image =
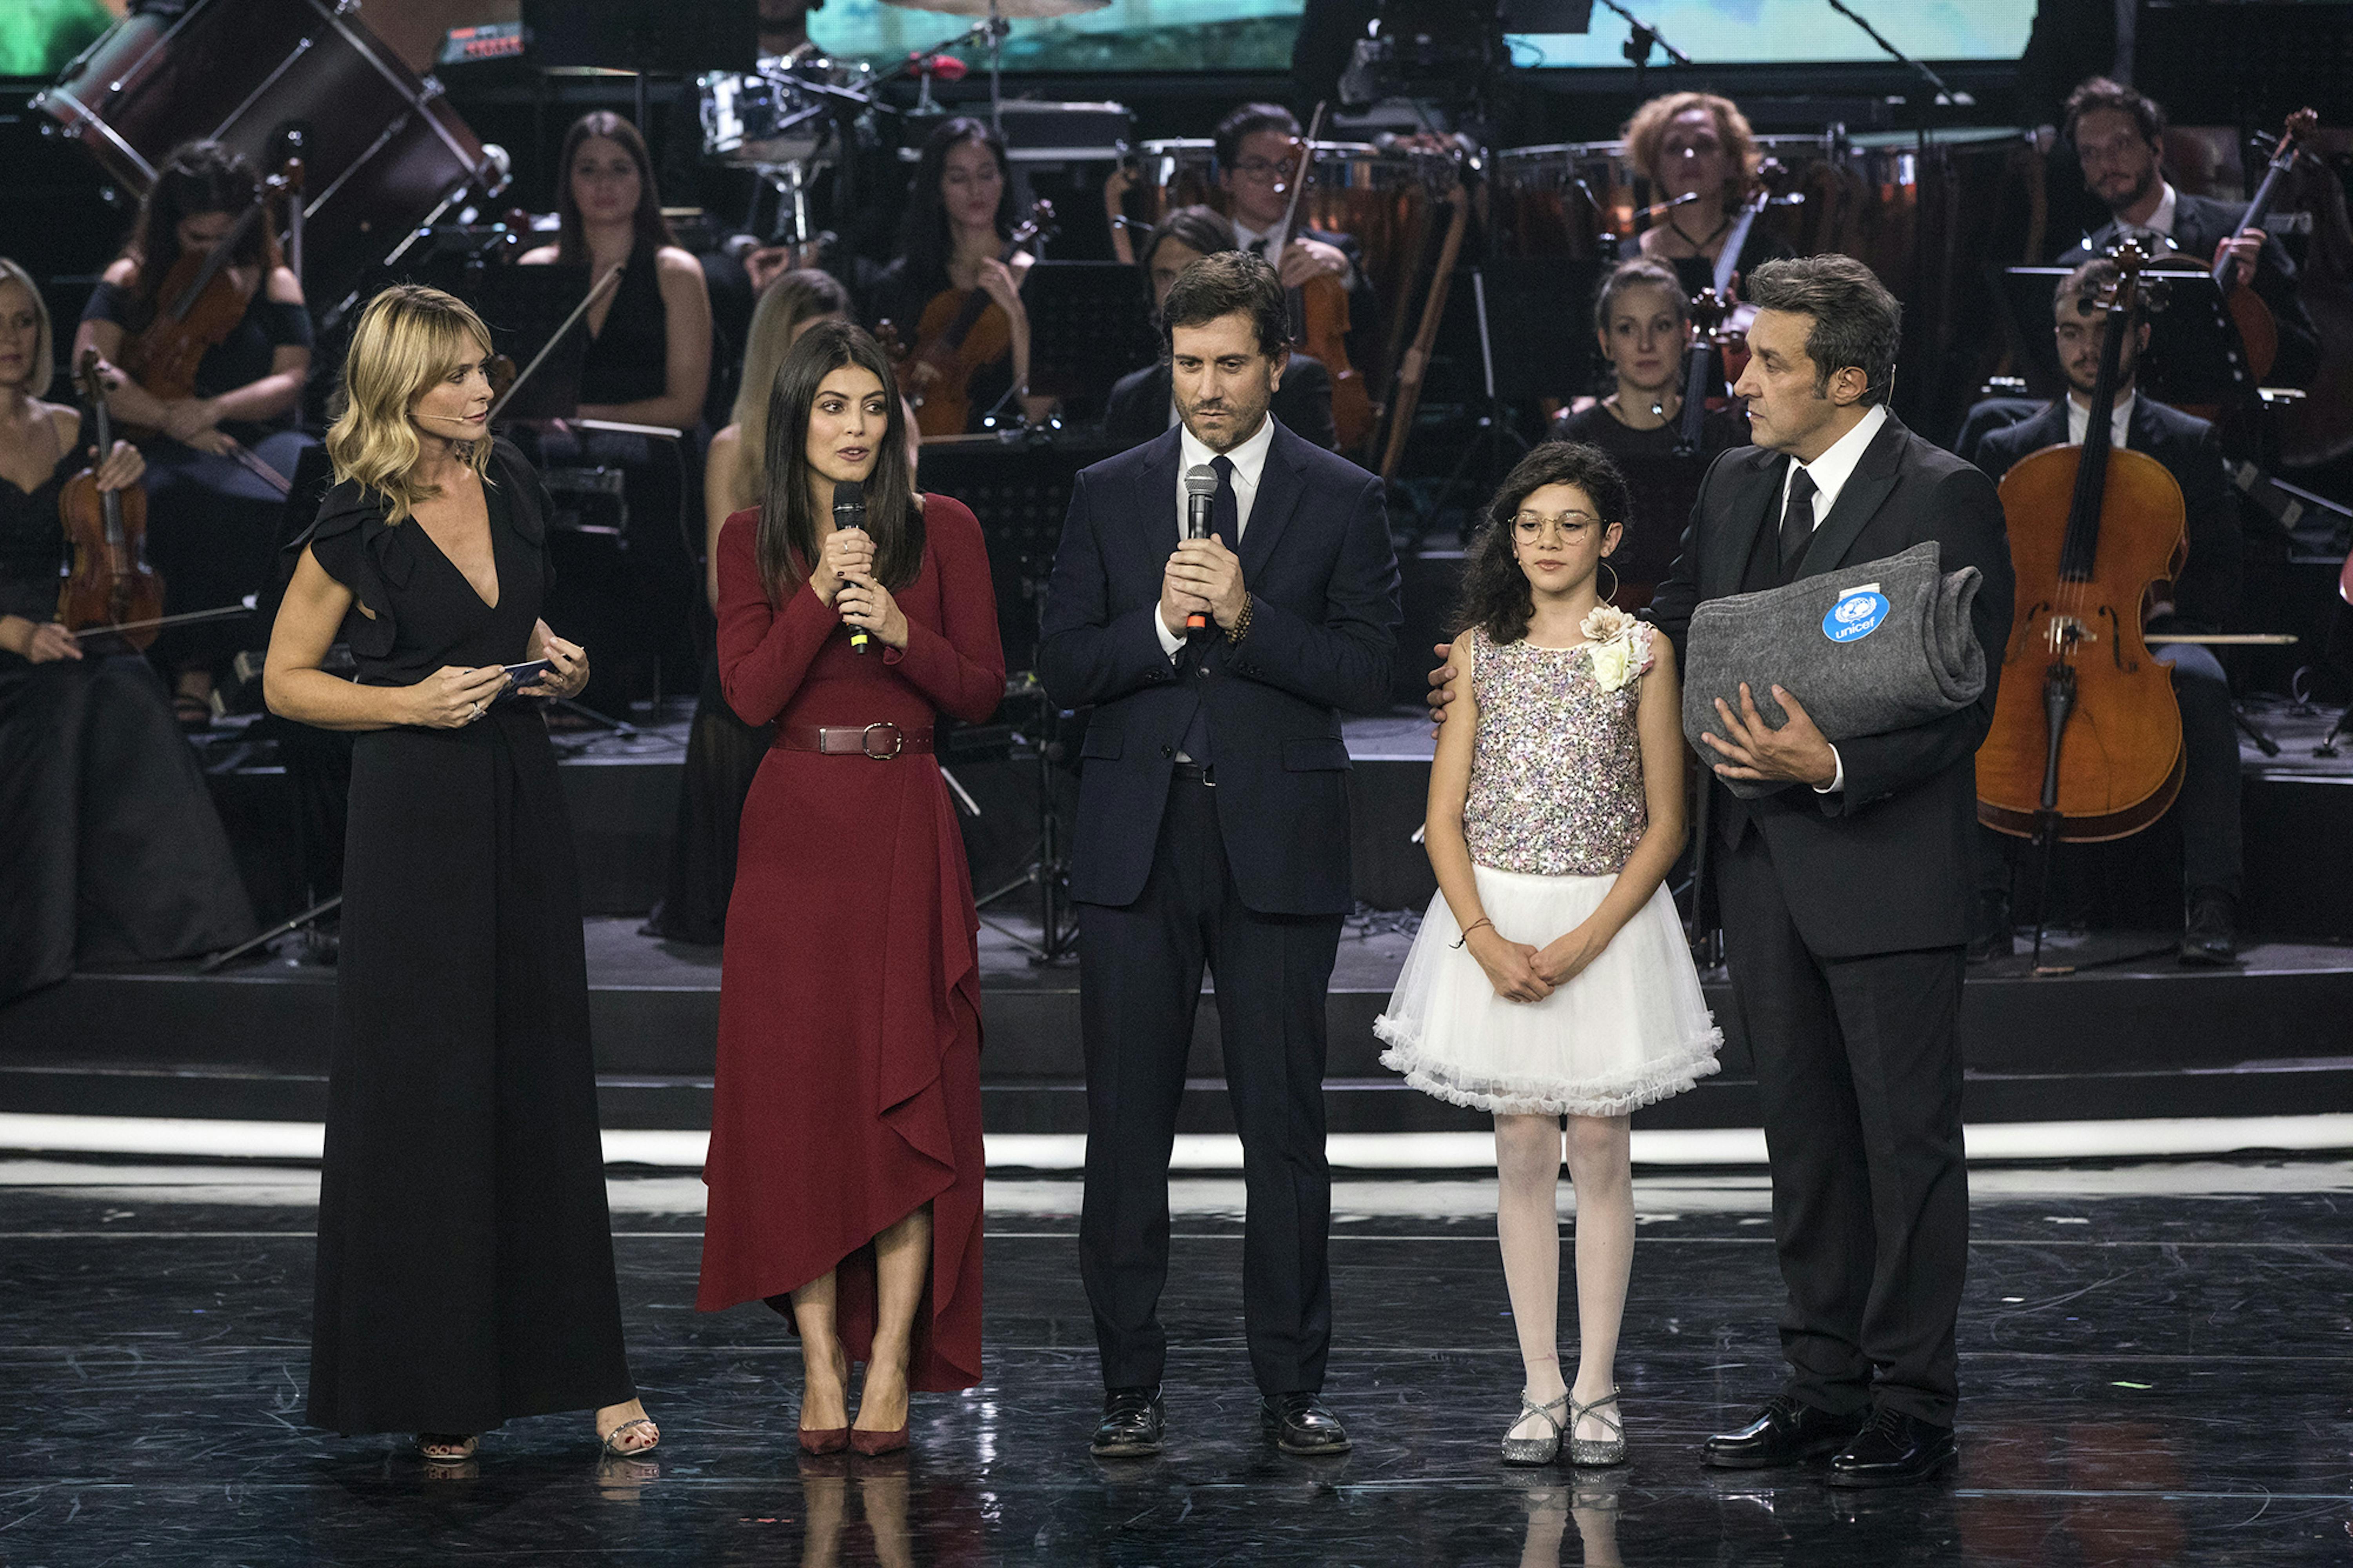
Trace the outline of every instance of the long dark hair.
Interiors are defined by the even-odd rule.
[[[177,228],[184,218],[218,212],[240,217],[260,198],[261,187],[253,166],[245,157],[216,142],[200,141],[182,144],[171,153],[142,204],[126,252],[138,265],[133,300],[144,310],[153,310],[162,283],[184,253]],[[272,223],[267,213],[232,252],[232,262],[274,268],[281,258]]]
[[[1587,495],[1605,527],[1628,521],[1631,505],[1628,484],[1612,459],[1598,447],[1554,440],[1535,447],[1510,471],[1487,510],[1485,519],[1467,549],[1463,579],[1452,623],[1459,631],[1479,626],[1497,645],[1511,643],[1525,637],[1534,610],[1532,586],[1514,552],[1514,519],[1529,495],[1551,484],[1574,485]]]
[[[851,364],[871,371],[880,381],[887,410],[874,469],[865,483],[866,531],[876,542],[876,574],[885,588],[897,591],[913,582],[921,570],[925,535],[906,454],[903,405],[888,355],[865,330],[846,321],[820,321],[805,331],[779,363],[769,400],[765,447],[766,482],[755,539],[755,559],[773,604],[782,604],[818,559],[820,521],[811,492],[813,471],[807,458],[807,431],[820,384],[834,371]]]
[[[925,140],[910,187],[910,197],[902,226],[901,249],[907,261],[909,281],[935,292],[945,286],[954,241],[943,191],[945,160],[954,147],[975,142],[989,149],[1001,176],[1001,194],[994,222],[999,237],[1009,237],[1016,221],[1013,180],[1004,142],[982,120],[957,116],[941,124]]]
[[[674,236],[660,208],[659,194],[647,146],[637,128],[628,120],[611,110],[593,110],[575,121],[566,135],[558,162],[557,203],[559,220],[557,259],[560,264],[583,265],[590,260],[573,182],[573,163],[580,143],[592,137],[612,140],[628,153],[635,163],[641,186],[632,220],[638,244],[659,247],[674,244]]]

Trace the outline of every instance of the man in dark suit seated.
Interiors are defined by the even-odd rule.
[[[1108,1393],[1092,1447],[1101,1457],[1158,1452],[1166,1336],[1156,1311],[1168,1265],[1167,1173],[1205,966],[1212,973],[1232,1115],[1246,1152],[1245,1328],[1264,1433],[1291,1453],[1333,1454],[1349,1447],[1345,1430],[1320,1401],[1330,1331],[1329,1177],[1324,1152],[1325,994],[1345,914],[1353,907],[1343,711],[1385,704],[1400,607],[1380,480],[1288,430],[1267,412],[1285,358],[1284,298],[1273,268],[1261,258],[1229,251],[1194,262],[1169,290],[1162,328],[1181,426],[1079,474],[1050,587],[1037,663],[1056,704],[1094,709],[1086,733],[1070,890],[1078,906],[1089,1126],[1080,1254]],[[1198,474],[1210,495],[1211,538],[1187,539],[1187,478]]]
[[[1279,105],[1254,101],[1230,111],[1218,125],[1213,142],[1219,181],[1235,232],[1236,247],[1274,262],[1284,288],[1297,288],[1319,274],[1337,275],[1348,290],[1350,312],[1349,343],[1352,360],[1369,361],[1375,357],[1361,347],[1382,343],[1379,295],[1365,270],[1362,248],[1353,237],[1298,225],[1278,257],[1266,254],[1291,205],[1293,188],[1305,175],[1309,162],[1302,127],[1291,112]]]
[[[1147,302],[1155,317],[1177,275],[1204,256],[1238,249],[1230,222],[1213,209],[1197,205],[1175,209],[1154,229],[1141,249],[1138,265],[1145,277]],[[1103,426],[1107,436],[1134,445],[1149,441],[1178,424],[1169,365],[1165,359],[1120,379],[1109,395]],[[1314,357],[1293,351],[1280,371],[1271,411],[1288,429],[1329,450],[1336,446],[1329,371]]]
[[[2278,353],[2267,380],[2272,385],[2306,386],[2319,366],[2318,332],[2297,292],[2297,270],[2279,242],[2260,229],[2241,227],[2247,205],[2179,192],[2164,176],[2161,167],[2165,119],[2161,107],[2135,89],[2100,77],[2079,85],[2067,101],[2065,132],[2076,150],[2086,186],[2110,210],[2110,220],[2059,258],[2071,266],[2105,253],[2129,233],[2152,237],[2160,254],[2172,249],[2211,267],[2227,252],[2237,260],[2237,287],[2252,287],[2275,320]]]
[[[2241,760],[2228,678],[2212,653],[2201,646],[2177,645],[2156,651],[2173,666],[2173,684],[2181,712],[2185,773],[2176,807],[2182,833],[2187,915],[2179,956],[2187,963],[2228,964],[2236,957],[2236,909],[2242,880]],[[2213,426],[2135,393],[2135,373],[2150,331],[2146,322],[2123,346],[2111,429],[2115,447],[2146,453],[2164,465],[2182,491],[2188,547],[2185,567],[2147,631],[2220,632],[2237,610],[2242,573],[2242,537],[2237,500],[2230,492]],[[2105,258],[2084,264],[2061,283],[2054,299],[2058,355],[2071,389],[2067,398],[1981,440],[1976,462],[1998,482],[2017,461],[2042,448],[2083,442],[2107,327],[2094,296],[2117,279],[2116,264]],[[2019,840],[1983,830],[1986,841],[1972,959],[2010,951],[2010,889]]]
[[[1749,283],[1751,361],[1733,390],[1746,400],[1753,444],[1724,452],[1705,476],[1678,560],[1646,613],[1682,648],[1700,604],[1879,560],[1933,541],[1946,572],[1974,566],[1982,575],[1971,625],[1989,668],[1985,691],[1967,708],[1901,731],[1828,740],[1803,711],[1804,694],[1774,689],[1788,721],[1772,729],[1746,701],[1717,710],[1729,743],[1701,748],[1719,775],[1783,786],[1755,800],[1712,789],[1713,858],[1735,1005],[1752,1056],[1771,1166],[1773,1237],[1788,1295],[1779,1319],[1785,1384],[1744,1426],[1706,1439],[1704,1462],[1724,1468],[1779,1468],[1830,1454],[1831,1486],[1882,1487],[1926,1481],[1952,1464],[1958,1386],[1955,1327],[1967,1264],[1968,1213],[1957,1024],[1975,860],[1975,754],[1990,727],[2015,592],[1999,498],[1983,474],[1911,433],[1889,412],[1901,308],[1863,264],[1833,254],[1761,264]]]

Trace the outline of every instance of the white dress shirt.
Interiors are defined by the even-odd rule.
[[[2128,449],[2127,434],[2130,416],[2134,408],[2137,394],[2127,392],[2117,399],[2112,411],[2111,445],[2117,449]],[[2088,428],[2090,412],[2087,400],[2079,400],[2080,395],[2071,391],[2067,402],[2068,442],[2078,446],[2084,443]]]
[[[1234,537],[1227,542],[1229,548],[1237,550],[1249,523],[1256,493],[1271,446],[1275,423],[1271,415],[1263,416],[1257,430],[1245,441],[1224,454],[1234,464],[1231,478],[1237,510]],[[1209,465],[1218,455],[1187,428],[1181,431],[1176,494],[1175,536],[1177,542],[1184,541],[1187,510],[1187,496],[1183,479],[1194,467]],[[1156,609],[1152,620],[1164,651],[1173,661],[1186,643],[1181,633],[1171,633]]]
[[[1273,249],[1271,233],[1252,229],[1237,219],[1232,221],[1237,248],[1249,252],[1253,245],[1266,242],[1259,254],[1280,271],[1281,255]],[[1338,276],[1344,287],[1353,289],[1355,282],[1355,273],[1352,262],[1345,265]],[[1306,238],[1305,226],[1302,225],[1293,235],[1293,239]]]
[[[1787,510],[1790,487],[1797,473],[1802,468],[1815,483],[1812,513],[1816,529],[1829,516],[1864,452],[1888,419],[1884,405],[1873,405],[1855,426],[1810,463],[1790,462],[1786,473],[1780,504],[1772,522],[1777,531]],[[1820,795],[1838,792],[1843,788],[1843,765],[1834,743],[1831,747],[1836,769],[1833,779],[1828,785],[1813,786]]]

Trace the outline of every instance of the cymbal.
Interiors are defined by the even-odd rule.
[[[993,14],[1008,20],[1044,19],[1067,16],[1104,8],[1111,0],[997,0]],[[992,15],[991,0],[884,0],[888,4],[906,8],[976,18],[987,18]]]

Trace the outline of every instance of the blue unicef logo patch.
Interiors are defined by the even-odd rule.
[[[1883,595],[1868,589],[1852,592],[1841,598],[1822,619],[1823,634],[1834,643],[1844,644],[1861,639],[1877,628],[1889,613],[1890,603]]]

